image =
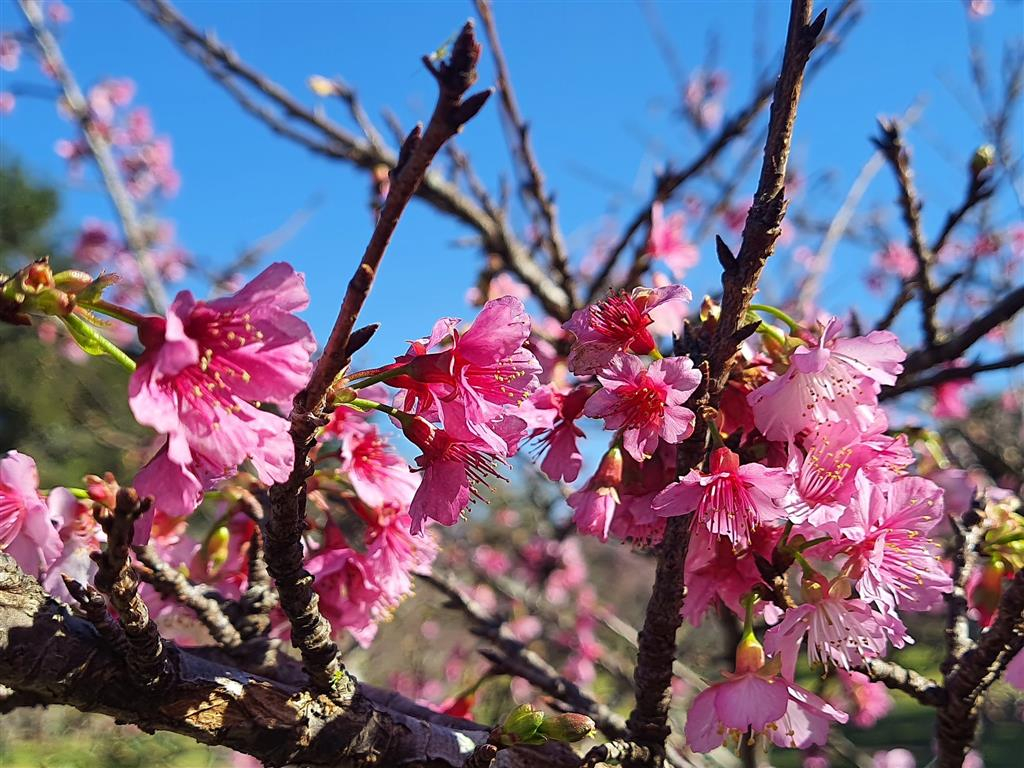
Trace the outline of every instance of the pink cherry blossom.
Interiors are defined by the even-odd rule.
[[[578,440],[584,436],[584,432],[575,424],[593,391],[592,387],[581,386],[564,393],[559,392],[550,387],[542,387],[537,390],[544,404],[548,404],[556,410],[557,416],[550,429],[535,431],[539,444],[538,456],[543,455],[541,469],[548,478],[555,482],[562,481],[569,483],[576,481],[583,462],[583,457],[578,447]]]
[[[178,294],[165,318],[149,318],[139,330],[144,350],[129,386],[129,403],[138,421],[167,436],[167,444],[135,480],[138,492],[155,497],[156,505],[175,517],[190,514],[206,489],[250,458],[263,482],[281,482],[289,476],[294,453],[286,419],[258,408],[258,402],[270,402],[286,407],[308,378],[315,343],[308,326],[293,314],[309,303],[303,277],[283,262],[268,267],[236,294],[206,302],[196,300],[188,290]]]
[[[456,330],[459,320],[446,317],[436,323],[430,337],[413,343],[406,355],[397,359],[394,368],[406,368],[406,374],[388,379],[387,384],[406,389],[402,407],[430,419],[437,418],[448,432],[465,439],[479,438],[500,452],[504,439],[492,424],[517,408],[537,386],[540,368],[534,355],[524,346],[531,333],[530,319],[521,301],[514,297],[506,296],[487,302],[472,325],[463,334]],[[428,351],[450,337],[451,347],[441,352]]]
[[[908,638],[902,625],[896,617],[888,618],[877,613],[861,600],[850,597],[851,591],[849,580],[841,576],[829,584],[822,576],[804,581],[804,604],[786,610],[781,622],[768,630],[765,635],[765,649],[768,654],[782,657],[784,673],[790,677],[794,676],[799,646],[806,635],[808,660],[811,665],[820,665],[827,670],[831,666],[848,670],[868,659],[881,657],[886,651],[891,633],[897,647],[901,647]]]
[[[597,376],[603,388],[590,397],[584,408],[584,414],[592,418],[603,418],[607,430],[623,430],[623,447],[638,462],[654,454],[660,439],[673,445],[681,442],[693,432],[695,414],[684,405],[700,383],[701,375],[687,356],[657,360],[646,369],[639,356],[618,353]]]
[[[631,292],[610,293],[604,300],[576,311],[563,328],[575,335],[576,341],[571,349],[568,362],[570,370],[579,375],[594,374],[606,366],[617,353],[649,354],[657,347],[648,327],[653,323],[650,311],[667,302],[674,301],[688,302],[691,298],[690,290],[680,285],[671,285],[660,288],[637,287]]]
[[[646,252],[653,259],[663,261],[676,279],[680,279],[698,263],[699,251],[693,243],[687,240],[684,234],[685,218],[684,213],[676,212],[666,218],[662,203],[656,202],[651,209],[651,226]]]
[[[837,677],[843,687],[843,693],[850,701],[850,705],[841,708],[853,710],[850,722],[860,728],[870,728],[891,710],[894,703],[884,683],[873,682],[863,673],[838,669]]]
[[[407,418],[403,426],[403,433],[423,452],[415,461],[422,471],[420,484],[410,504],[413,533],[420,533],[427,517],[447,526],[454,525],[473,500],[481,498],[479,486],[490,488],[489,481],[501,477],[497,466],[505,464],[503,457],[515,453],[515,441],[525,432],[523,422],[513,417],[506,418],[495,429],[507,440],[501,453],[495,453],[489,443],[475,437],[459,438],[442,429],[438,429],[420,417]]]
[[[694,469],[679,481],[667,487],[654,501],[654,509],[663,516],[669,517],[696,512],[696,522],[713,534],[726,536],[739,548],[747,547],[756,529],[784,518],[785,513],[778,503],[785,496],[791,485],[791,479],[784,469],[766,467],[760,464],[740,464],[739,456],[728,448],[717,448],[712,454],[710,475]]]
[[[952,587],[951,579],[939,562],[941,548],[926,535],[942,520],[943,510],[942,490],[932,482],[920,477],[902,477],[884,485],[871,482],[860,472],[856,480],[857,490],[839,524],[843,540],[826,545],[828,553],[848,555],[842,571],[855,580],[861,598],[887,612],[899,606],[910,610],[925,610],[937,603]]]
[[[906,355],[894,334],[884,331],[873,331],[864,337],[838,338],[843,324],[833,316],[821,330],[818,346],[801,347],[792,354],[790,367],[784,374],[753,391],[749,397],[758,429],[770,440],[786,440],[817,424],[850,421],[865,429],[874,422],[879,386],[894,384]]]
[[[596,473],[588,482],[585,487],[569,496],[566,503],[574,510],[573,520],[582,534],[595,536],[603,542],[607,540],[615,514],[620,502],[619,487],[622,481],[623,459],[621,451],[617,448],[612,448],[605,455]]]
[[[10,72],[17,70],[20,64],[21,46],[17,38],[9,34],[2,34],[0,37],[0,69]]]
[[[751,648],[741,645],[737,652],[736,673],[725,673],[726,679],[710,686],[694,698],[687,716],[685,735],[689,746],[694,752],[705,753],[723,745],[727,739],[738,741],[752,735],[765,734],[778,746],[802,748],[826,743],[830,723],[845,723],[849,717],[812,693],[778,675],[772,665],[765,665],[763,651],[757,646],[761,660],[752,659]]]
[[[387,440],[373,424],[365,424],[366,429],[359,432],[351,431],[342,437],[341,462],[340,470],[345,473],[356,494],[364,504],[372,508],[380,508],[387,503],[407,507],[412,500],[419,482],[418,476],[410,471],[408,464],[396,453]]]
[[[9,451],[0,461],[0,551],[5,551],[14,558],[25,571],[36,576],[42,576],[47,569],[62,553],[63,543],[51,517],[51,510],[38,493],[39,478],[35,462],[32,458],[16,451]],[[50,504],[61,500],[61,494],[56,494]]]

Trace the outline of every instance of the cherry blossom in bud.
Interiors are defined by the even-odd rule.
[[[906,356],[895,335],[886,331],[873,331],[864,337],[838,338],[843,323],[833,316],[822,329],[818,345],[799,348],[792,354],[790,367],[784,374],[753,391],[749,397],[757,427],[770,440],[787,440],[816,425],[828,422],[852,422],[866,430],[876,419],[877,396],[881,385],[892,385],[903,368],[901,363]]]
[[[696,415],[684,405],[700,383],[701,375],[688,357],[676,357],[657,360],[648,367],[636,355],[616,354],[597,376],[603,387],[587,400],[583,413],[592,418],[603,418],[606,430],[623,430],[623,447],[638,462],[654,454],[660,440],[677,445],[692,434]]]
[[[515,297],[507,296],[487,302],[470,328],[461,333],[455,329],[459,321],[454,318],[444,318],[436,323],[430,337],[413,343],[406,355],[397,359],[394,368],[405,368],[406,374],[387,380],[389,385],[406,389],[403,407],[429,419],[438,418],[445,430],[468,440],[475,437],[487,442],[495,451],[501,451],[505,440],[493,423],[520,406],[537,386],[540,368],[534,355],[524,345],[532,332],[530,320],[521,301]],[[452,345],[441,353],[428,351],[449,337]]]
[[[705,753],[723,745],[728,739],[739,743],[752,735],[764,734],[779,746],[804,748],[813,744],[820,745],[826,742],[830,723],[845,723],[849,717],[820,698],[778,674],[776,664],[766,665],[763,649],[752,636],[746,636],[737,650],[735,673],[726,673],[726,679],[711,685],[693,700],[687,716],[685,735],[689,746],[694,752]]]
[[[932,482],[920,477],[902,477],[884,485],[872,483],[862,472],[856,478],[857,490],[839,524],[843,540],[824,545],[830,554],[844,553],[848,556],[842,571],[855,581],[860,598],[886,612],[898,607],[910,610],[925,610],[939,602],[952,587],[951,579],[942,567],[939,557],[942,549],[927,535],[943,518],[942,490]]]
[[[286,408],[308,379],[315,342],[308,326],[294,314],[309,303],[303,277],[286,264],[277,262],[266,269],[236,294],[206,302],[196,300],[188,290],[178,294],[164,318],[148,318],[138,331],[144,350],[129,386],[129,403],[138,421],[167,436],[166,446],[136,478],[135,485],[140,494],[154,496],[157,506],[173,516],[188,515],[212,484],[233,472],[240,462],[250,458],[263,482],[283,482],[290,473],[294,453],[286,419],[260,409],[258,403],[269,402]],[[143,529],[138,540],[146,541]]]
[[[421,533],[426,519],[432,519],[446,526],[454,525],[474,499],[482,498],[478,487],[490,488],[489,482],[500,477],[498,465],[505,465],[504,457],[515,453],[515,443],[526,429],[523,422],[513,417],[504,420],[496,428],[514,441],[506,442],[501,453],[495,453],[490,444],[474,436],[464,439],[455,437],[443,429],[436,428],[423,418],[413,417],[404,421],[403,431],[407,438],[423,452],[415,461],[422,471],[420,484],[410,504],[409,512],[412,518],[412,533]]]
[[[570,370],[577,375],[595,374],[608,365],[618,352],[627,352],[639,355],[649,354],[657,348],[649,327],[654,321],[650,314],[652,310],[670,301],[688,302],[692,297],[689,289],[677,284],[659,288],[636,287],[631,293],[622,292],[611,293],[601,301],[576,311],[563,328],[575,335],[576,341],[571,349],[568,361]]]
[[[27,573],[40,577],[61,554],[64,546],[56,526],[51,518],[51,508],[64,503],[66,490],[50,492],[51,498],[47,500],[41,498],[38,491],[39,479],[35,462],[30,456],[11,450],[0,459],[0,550],[12,556]]]
[[[605,455],[596,473],[588,482],[585,487],[569,496],[566,503],[574,510],[573,518],[574,522],[581,533],[598,537],[602,542],[607,540],[616,511],[620,503],[619,490],[622,481],[623,457],[620,449],[614,446]]]
[[[722,447],[712,453],[710,475],[694,469],[679,481],[667,487],[655,500],[653,507],[661,516],[670,517],[696,512],[695,522],[704,527],[712,534],[726,536],[738,548],[747,547],[757,529],[785,518],[785,511],[778,505],[790,489],[792,481],[785,469],[770,468],[760,464],[740,464],[739,456],[728,448]]]
[[[662,203],[658,202],[651,207],[651,224],[646,253],[653,259],[663,261],[677,280],[681,278],[699,262],[699,251],[693,243],[686,239],[684,232],[686,218],[680,211],[665,217]]]
[[[767,653],[782,658],[784,674],[793,678],[800,645],[806,635],[809,664],[822,666],[826,671],[830,666],[847,670],[869,659],[884,656],[891,635],[896,647],[902,647],[909,638],[901,622],[897,618],[882,616],[861,600],[851,597],[852,589],[849,579],[841,576],[829,583],[825,578],[816,574],[803,582],[803,604],[787,610],[780,623],[767,630],[764,643]]]

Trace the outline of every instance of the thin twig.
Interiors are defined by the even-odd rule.
[[[126,242],[137,264],[150,305],[154,311],[162,313],[167,305],[167,296],[158,271],[149,253],[149,240],[141,225],[135,205],[122,179],[107,138],[97,125],[91,110],[73,74],[65,62],[59,44],[46,26],[41,3],[36,0],[19,0],[19,4],[32,29],[45,63],[55,79],[60,83],[67,108],[78,123],[86,139],[111,201],[117,213]]]
[[[905,380],[901,376],[893,386],[883,388],[879,395],[879,401],[893,398],[909,392],[937,386],[944,383],[972,378],[979,374],[992,371],[1009,369],[1024,365],[1024,353],[1017,353],[998,360],[984,363],[980,362],[958,367],[951,367],[940,370],[931,375]]]
[[[484,27],[497,74],[497,89],[509,138],[509,145],[515,159],[517,170],[522,177],[520,181],[521,187],[535,203],[539,220],[545,233],[544,244],[550,258],[552,267],[569,300],[569,311],[574,310],[576,302],[573,278],[569,270],[568,253],[558,220],[557,208],[553,196],[546,188],[546,181],[531,142],[529,127],[520,112],[489,0],[475,0],[475,5]]]

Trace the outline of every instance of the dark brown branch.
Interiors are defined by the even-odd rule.
[[[480,651],[499,671],[521,677],[538,689],[562,702],[572,711],[591,717],[603,733],[610,738],[621,738],[627,734],[626,723],[622,718],[584,692],[575,684],[562,676],[542,658],[527,648],[515,637],[502,620],[488,612],[448,575],[437,572],[419,577],[445,596],[450,607],[460,610],[470,621],[472,633],[495,644],[497,652],[486,649]]]
[[[986,691],[999,676],[1012,658],[1024,648],[1024,570],[1019,570],[1012,581],[1004,590],[995,619],[980,635],[974,647],[964,653],[945,677],[945,687],[948,695],[944,704],[937,712],[936,736],[937,750],[937,768],[960,768],[967,753],[972,745],[978,725],[978,712]]]
[[[760,113],[771,101],[776,85],[773,80],[766,80],[757,88],[751,101],[733,116],[725,121],[700,154],[685,167],[675,171],[666,171],[655,180],[654,191],[650,198],[630,220],[615,245],[611,248],[601,269],[594,278],[586,295],[586,303],[592,303],[607,287],[618,259],[641,230],[650,226],[652,208],[655,203],[668,201],[683,185],[710,167],[734,140],[745,133]],[[817,61],[818,68],[825,63],[838,48],[841,35],[835,34],[842,21],[848,17],[852,18],[857,7],[855,0],[846,0],[835,10],[825,31],[828,44]],[[646,249],[646,241],[638,245],[630,275],[642,275],[648,267],[643,253]]]
[[[903,376],[909,376],[946,362],[952,362],[969,350],[972,345],[992,330],[1015,316],[1024,306],[1024,284],[1008,293],[982,315],[978,317],[957,333],[936,346],[919,350],[909,354],[904,364]]]
[[[531,142],[529,128],[519,109],[508,68],[501,45],[489,0],[475,0],[475,5],[484,27],[497,74],[497,89],[503,109],[510,147],[521,177],[520,182],[522,190],[535,202],[538,222],[545,234],[544,245],[550,257],[552,267],[569,301],[569,311],[575,310],[574,282],[569,270],[568,253],[559,224],[557,210],[553,195],[546,189],[546,182]]]
[[[341,662],[328,622],[320,614],[312,576],[304,569],[301,536],[305,526],[306,479],[313,470],[308,458],[317,427],[324,423],[327,391],[350,360],[349,350],[355,324],[370,291],[385,252],[400,219],[438,151],[482,106],[491,92],[485,91],[463,100],[463,96],[476,80],[476,66],[480,49],[471,23],[467,23],[454,45],[450,61],[436,67],[425,56],[424,61],[438,82],[439,96],[425,132],[418,125],[407,138],[392,174],[389,192],[368,245],[350,281],[330,335],[305,389],[296,396],[291,417],[291,434],[296,458],[288,481],[273,486],[270,492],[271,512],[266,528],[265,553],[268,570],[274,579],[283,608],[292,626],[291,640],[301,653],[313,685],[319,690],[329,692],[338,702],[349,702],[355,694],[355,684]]]
[[[0,683],[46,704],[66,704],[83,711],[102,713],[149,731],[166,730],[181,733],[202,743],[221,745],[256,757],[267,766],[298,765],[364,768],[401,765],[410,768],[461,768],[478,743],[486,739],[488,728],[428,712],[394,694],[363,686],[351,707],[341,707],[325,696],[314,696],[293,685],[251,674],[185,650],[174,649],[178,675],[140,696],[137,677],[112,647],[101,639],[91,623],[69,613],[66,607],[46,595],[36,580],[23,573],[11,557],[0,552]],[[550,762],[552,768],[576,768],[578,761]],[[498,761],[495,766],[513,766],[517,763]]]
[[[890,387],[884,387],[879,396],[880,400],[890,399],[909,392],[937,386],[944,383],[972,378],[979,374],[992,371],[1009,369],[1024,365],[1024,353],[1011,354],[1000,360],[984,363],[980,362],[960,367],[951,367],[940,370],[931,375],[914,378],[905,381],[903,376],[899,377],[896,384]]]
[[[922,329],[926,347],[934,347],[938,340],[938,329],[936,323],[936,314],[938,294],[930,272],[934,261],[934,252],[927,243],[921,219],[922,204],[916,189],[908,153],[902,138],[902,130],[898,120],[880,121],[881,136],[873,142],[883,154],[891,166],[896,177],[899,190],[899,199],[904,221],[908,231],[910,249],[914,254],[917,264],[916,273],[912,280],[919,293],[922,315]]]
[[[203,33],[192,25],[166,0],[135,0],[135,5],[179,46],[182,52],[198,64],[230,93],[246,110],[280,134],[316,153],[370,171],[382,165],[392,169],[398,164],[398,156],[391,150],[377,148],[297,100],[285,89],[260,73],[211,35]],[[564,291],[531,256],[529,250],[516,236],[504,218],[494,216],[461,192],[458,187],[439,174],[428,174],[416,190],[416,195],[444,214],[450,215],[479,234],[484,250],[499,255],[508,270],[519,278],[552,316],[565,320],[569,318],[569,304]],[[246,94],[246,87],[271,106],[264,106]],[[301,131],[292,123],[304,126]]]
[[[97,505],[93,511],[107,538],[103,550],[90,555],[98,567],[95,579],[96,587],[107,596],[116,611],[126,641],[125,660],[138,684],[151,689],[172,684],[176,674],[168,648],[164,644],[144,602],[138,593],[139,577],[129,561],[136,520],[150,509],[151,499],[139,499],[133,488],[122,488],[117,493],[114,511]]]
[[[890,689],[902,691],[926,706],[941,706],[946,698],[945,690],[940,684],[910,669],[905,668],[895,663],[879,659],[870,659],[855,670],[866,675],[874,681],[883,683]]]
[[[825,24],[825,13],[811,22],[811,0],[793,0],[784,55],[773,96],[763,162],[757,190],[744,227],[742,245],[736,257],[723,272],[723,297],[720,316],[708,349],[708,365],[704,365],[704,390],[693,395],[689,407],[699,413],[702,405],[716,406],[729,374],[732,359],[749,328],[742,328],[762,271],[780,233],[785,210],[784,185],[796,114],[808,59]],[[684,591],[684,570],[689,534],[689,515],[670,519],[657,554],[656,576],[639,639],[638,663],[635,674],[637,703],[628,721],[633,741],[651,747],[656,763],[660,761],[668,734],[667,713],[671,698],[671,678]],[[682,474],[699,465],[705,454],[706,426],[700,418],[693,435],[680,447],[676,469]],[[678,345],[677,352],[694,352]]]
[[[120,655],[124,655],[127,649],[127,642],[121,627],[108,612],[105,601],[101,593],[94,587],[88,584],[84,585],[62,573],[62,579],[69,593],[77,603],[85,618],[94,626],[101,638],[109,644],[112,649]]]
[[[941,668],[944,674],[949,672],[961,656],[972,646],[968,614],[967,582],[977,563],[978,557],[977,547],[984,533],[976,513],[972,511],[962,521],[951,515],[947,516],[953,532],[952,582],[953,590],[944,596],[947,603],[947,621],[945,631],[947,654]]]
[[[210,636],[217,644],[229,649],[239,646],[243,640],[238,631],[232,624],[219,601],[207,595],[204,589],[194,584],[182,573],[168,564],[158,555],[153,547],[147,545],[134,548],[137,558],[150,570],[139,575],[150,584],[165,598],[173,600],[190,609],[209,632]]]

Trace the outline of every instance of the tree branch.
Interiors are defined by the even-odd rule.
[[[308,458],[316,429],[324,422],[327,390],[348,363],[354,326],[370,291],[385,252],[400,219],[438,150],[484,105],[491,91],[483,91],[463,100],[463,96],[476,80],[476,69],[480,48],[471,23],[467,23],[454,45],[450,61],[435,67],[425,56],[424,61],[438,82],[439,96],[425,132],[418,126],[408,135],[393,171],[389,192],[368,245],[346,291],[333,328],[305,389],[296,396],[291,416],[291,434],[295,453],[293,469],[287,481],[273,486],[270,492],[271,510],[266,529],[266,562],[279,592],[281,604],[292,626],[292,641],[301,653],[313,685],[343,703],[350,702],[357,689],[340,661],[329,623],[320,614],[312,576],[304,569],[301,536],[305,526],[306,480],[313,468]]]
[[[370,142],[359,138],[322,114],[304,106],[285,89],[260,73],[211,35],[201,32],[187,21],[172,5],[164,0],[135,0],[135,5],[187,55],[228,91],[242,107],[280,134],[327,158],[343,161],[369,171],[381,165],[394,169],[399,160],[395,153],[385,148],[375,148]],[[479,234],[484,251],[498,255],[508,270],[517,276],[551,315],[562,320],[570,318],[569,303],[564,291],[531,256],[530,252],[516,236],[504,218],[491,215],[438,173],[428,173],[416,189],[416,195],[439,211],[453,217]],[[246,95],[246,87],[272,107],[265,107]],[[291,123],[303,125],[306,131],[297,130]]]
[[[92,112],[73,74],[64,60],[59,44],[46,26],[41,3],[36,0],[19,0],[20,8],[31,26],[44,61],[55,79],[60,83],[66,106],[81,128],[105,185],[109,197],[118,215],[126,242],[136,261],[150,305],[155,312],[162,313],[168,304],[163,282],[149,253],[149,240],[142,227],[133,201],[121,177],[107,137],[94,121]]]
[[[793,130],[806,64],[826,21],[824,12],[811,23],[811,0],[793,0],[785,50],[772,102],[764,157],[759,182],[744,228],[742,245],[736,259],[724,260],[722,310],[708,348],[708,364],[703,366],[704,384],[688,405],[698,413],[702,404],[715,407],[729,375],[731,361],[749,328],[741,329],[765,263],[773,251],[785,211],[784,184]],[[675,635],[681,623],[680,611],[684,597],[684,570],[688,544],[690,515],[670,519],[657,554],[656,576],[639,639],[638,663],[635,674],[637,703],[628,721],[634,742],[652,747],[656,763],[664,753],[664,744],[668,735],[667,714],[671,699],[672,664],[676,650]],[[676,468],[681,475],[698,465],[705,455],[705,421],[699,418],[693,435],[680,447]]]
[[[483,23],[497,74],[497,89],[503,109],[510,146],[520,178],[521,189],[535,202],[537,216],[545,234],[544,245],[550,257],[551,264],[568,299],[570,312],[575,309],[576,302],[573,279],[569,270],[568,253],[558,221],[557,210],[553,195],[547,191],[545,178],[541,169],[530,139],[529,126],[523,118],[517,102],[489,0],[475,0],[474,4]]]
[[[942,685],[910,669],[905,668],[895,663],[879,659],[869,659],[861,666],[855,669],[877,682],[881,682],[891,689],[901,691],[927,706],[941,706],[946,699],[946,692]]]
[[[1009,355],[1002,359],[985,363],[980,362],[960,367],[949,367],[927,376],[918,377],[904,382],[904,375],[897,378],[897,383],[890,387],[883,387],[879,395],[880,401],[897,397],[903,394],[925,388],[934,387],[944,383],[972,378],[979,374],[992,371],[1009,369],[1024,365],[1024,353]]]

